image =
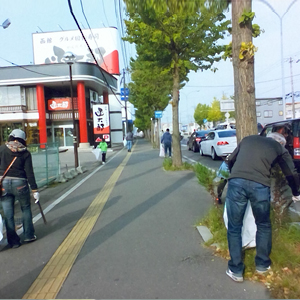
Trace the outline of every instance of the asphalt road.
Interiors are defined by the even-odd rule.
[[[184,158],[188,158],[190,161],[191,162],[198,162],[209,168],[217,170],[220,166],[222,162],[222,159],[220,158],[219,157],[216,161],[212,160],[210,156],[201,156],[199,152],[193,152],[192,150],[188,150],[187,143],[187,139],[185,138],[183,138],[181,142],[182,150],[182,154]]]

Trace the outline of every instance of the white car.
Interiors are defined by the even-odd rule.
[[[206,138],[201,141],[200,146],[200,155],[209,155],[214,160],[218,159],[216,158],[218,157],[227,156],[227,155],[232,153],[237,146],[236,130],[232,129],[224,130],[225,129],[221,130],[218,130],[212,131],[208,134]]]

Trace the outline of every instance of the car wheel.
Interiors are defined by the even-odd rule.
[[[204,154],[201,148],[201,144],[199,147],[199,152],[201,156],[204,156]]]
[[[196,144],[194,142],[193,147],[193,152],[197,152],[198,150]]]
[[[211,155],[212,160],[216,160],[217,158],[217,156],[214,148],[212,148]]]

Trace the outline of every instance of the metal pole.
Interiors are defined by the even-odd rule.
[[[283,48],[283,35],[282,24],[283,18],[287,12],[288,12],[292,5],[297,1],[299,0],[293,0],[290,4],[285,12],[281,17],[270,4],[265,0],[260,0],[260,2],[261,2],[268,6],[277,17],[279,18],[280,22],[280,29],[281,47],[281,67],[282,85],[282,95],[283,109],[283,113],[284,121],[286,118],[286,109],[285,96],[284,77],[284,67]]]
[[[294,120],[295,116],[295,107],[294,96],[293,81],[292,65],[292,63],[293,61],[291,57],[290,58],[290,65],[291,81],[291,85],[292,101],[292,117]]]
[[[75,113],[73,97],[73,91],[72,74],[72,66],[73,65],[69,64],[70,78],[70,90],[72,109],[73,129],[73,142],[74,150],[75,168],[76,168],[79,166],[78,161],[78,157],[77,140],[77,133],[75,119]]]
[[[282,23],[282,19],[279,15],[275,14],[279,17],[280,21],[280,32],[281,50],[281,68],[282,90],[282,94],[283,112],[283,118],[285,121],[286,117],[286,109],[285,92],[284,74],[284,65],[283,48],[283,34]]]
[[[125,133],[127,136],[128,130],[128,123],[127,108],[127,97],[125,87],[126,86],[125,83],[125,69],[123,69],[123,74],[124,84],[123,82],[124,88],[124,93],[125,109],[126,125],[126,129]]]

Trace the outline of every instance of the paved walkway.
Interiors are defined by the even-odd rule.
[[[66,183],[58,184],[41,191],[41,203],[46,214],[47,226],[38,215],[38,207],[33,204],[35,227],[38,238],[36,242],[22,245],[19,249],[2,248],[0,266],[0,298],[28,298],[49,299],[53,298],[68,299],[84,298],[95,299],[259,299],[268,299],[268,292],[262,284],[246,281],[238,285],[225,275],[227,261],[213,255],[211,250],[202,246],[203,240],[194,226],[197,221],[206,215],[213,202],[209,195],[200,184],[192,171],[166,172],[162,169],[162,159],[158,157],[159,151],[155,149],[145,140],[138,140],[130,154],[126,149],[109,153],[107,163],[102,166],[91,157],[85,162],[91,169]],[[64,155],[64,163],[68,159]]]

